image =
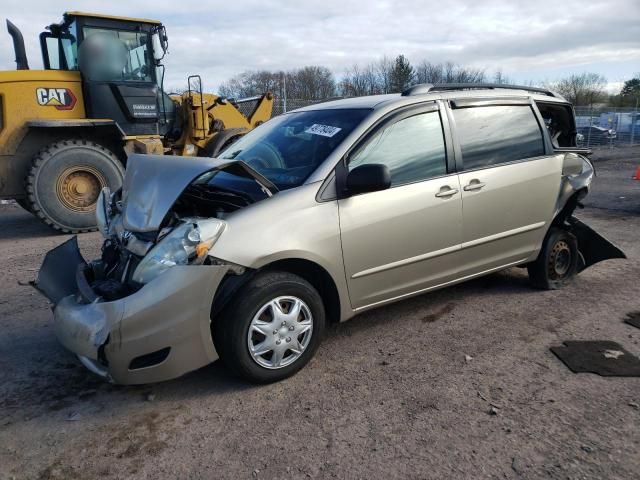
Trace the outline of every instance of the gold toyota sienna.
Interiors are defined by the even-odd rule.
[[[96,212],[99,228],[105,238],[101,258],[87,262],[80,254],[75,237],[47,253],[35,284],[54,304],[54,330],[60,342],[90,370],[118,384],[137,384],[172,379],[219,359],[250,382],[272,382],[288,377],[304,366],[318,348],[326,323],[344,321],[365,310],[514,266],[526,267],[535,288],[559,289],[583,269],[601,260],[625,257],[620,250],[572,215],[590,186],[595,171],[584,150],[577,148],[573,106],[553,92],[529,87],[467,84],[424,85],[396,94],[347,99],[314,105],[276,117],[232,144],[216,158],[130,155],[122,190],[101,193]]]

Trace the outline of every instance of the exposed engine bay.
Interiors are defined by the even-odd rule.
[[[90,303],[98,298],[109,301],[129,296],[168,268],[178,265],[208,265],[213,261],[208,255],[209,250],[226,226],[225,219],[234,212],[271,196],[277,189],[267,180],[262,178],[249,167],[238,161],[228,162],[201,173],[203,166],[196,160],[198,175],[179,164],[184,184],[176,183],[176,176],[162,194],[174,200],[171,204],[163,201],[165,212],[158,210],[158,202],[143,201],[145,186],[153,184],[148,180],[150,172],[142,172],[150,156],[146,155],[134,159],[128,179],[138,178],[140,182],[129,181],[126,186],[132,190],[122,189],[112,193],[106,187],[100,194],[96,213],[99,229],[105,238],[100,259],[89,262],[79,262],[75,280],[83,297]],[[165,169],[162,176],[172,175]]]

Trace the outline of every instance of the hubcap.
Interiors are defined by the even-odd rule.
[[[569,245],[564,241],[558,241],[554,246],[549,259],[550,265],[550,274],[555,278],[561,278],[567,274],[571,266],[572,254]]]
[[[289,296],[282,296],[274,299],[263,305],[252,319],[247,336],[248,349],[254,361],[263,367],[270,369],[282,368],[295,362],[303,353],[310,342],[313,330],[313,319],[309,307],[300,298]]]
[[[97,198],[101,190],[107,184],[105,179],[95,168],[88,166],[72,167],[64,171],[58,179],[56,189],[58,197],[65,207],[78,212],[85,212],[94,210]]]

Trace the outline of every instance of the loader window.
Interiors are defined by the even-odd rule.
[[[152,63],[149,57],[147,46],[148,42],[148,34],[143,32],[123,31],[90,27],[85,27],[83,31],[85,39],[80,48],[80,63],[82,71],[92,80],[103,81],[125,81],[152,82]]]
[[[75,22],[64,29],[55,34],[48,32],[43,32],[40,36],[41,45],[45,69],[58,70],[78,70],[78,60]]]

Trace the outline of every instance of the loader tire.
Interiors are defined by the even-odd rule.
[[[201,150],[200,156],[210,157],[215,158],[224,150],[248,132],[249,131],[243,128],[239,128],[237,129],[228,129],[220,132]]]
[[[16,199],[16,203],[22,208],[25,210],[30,213],[33,213],[31,209],[31,206],[27,198],[19,198],[21,199]]]
[[[123,166],[113,152],[98,144],[87,140],[72,139],[53,143],[39,151],[35,156],[26,181],[27,201],[33,214],[46,224],[57,230],[67,233],[79,233],[97,230],[95,214],[96,200],[102,188],[108,186],[113,192],[122,186],[124,174]]]

